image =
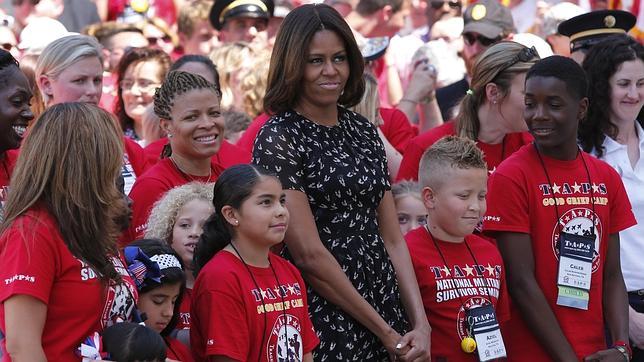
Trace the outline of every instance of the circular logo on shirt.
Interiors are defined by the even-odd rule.
[[[599,216],[590,209],[584,208],[574,208],[567,211],[560,217],[558,225],[554,225],[552,233],[552,250],[557,260],[559,260],[559,235],[560,231],[571,234],[582,236],[590,236],[594,234],[595,242],[593,258],[593,266],[592,271],[594,272],[598,270],[600,263],[599,253],[600,249],[600,241],[603,234],[603,228]],[[593,219],[595,225],[593,229]]]
[[[463,303],[465,304],[461,306],[458,312],[456,320],[456,327],[458,336],[461,340],[472,335],[468,331],[468,325],[466,322],[466,315],[465,311],[474,308],[480,307],[489,303],[488,299],[480,296],[476,296],[468,299]]]
[[[267,350],[267,358],[269,362],[274,362],[301,361],[303,354],[303,343],[301,333],[301,325],[298,318],[289,314],[280,314],[274,324],[269,336]]]

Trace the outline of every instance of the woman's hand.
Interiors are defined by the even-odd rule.
[[[399,356],[401,356],[408,351],[408,348],[399,348],[402,336],[398,333],[392,328],[389,329],[383,336],[379,336],[380,341],[388,352],[389,352],[390,360],[393,361],[397,360]]]
[[[430,336],[431,330],[428,324],[424,326],[417,328],[409,332],[402,337],[397,345],[397,349],[400,353],[398,356],[400,361],[430,361]]]

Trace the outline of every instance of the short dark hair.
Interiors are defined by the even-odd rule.
[[[195,277],[214,255],[230,243],[232,236],[232,232],[231,228],[227,223],[222,214],[222,208],[225,206],[230,206],[235,209],[239,209],[241,205],[252,193],[255,186],[261,181],[263,177],[276,177],[271,173],[260,166],[249,164],[239,164],[224,170],[215,183],[214,190],[213,205],[215,210],[203,226],[203,232],[198,242],[194,255],[194,271]]]
[[[0,85],[6,86],[6,75],[4,71],[14,65],[19,71],[19,64],[15,58],[7,51],[3,49],[0,49]]]
[[[167,347],[161,336],[153,330],[143,325],[127,322],[121,322],[113,325],[105,329],[102,334],[103,349],[110,354],[109,360],[118,361],[164,361],[166,357],[166,351]]]
[[[568,91],[579,100],[587,96],[588,83],[584,72],[580,65],[570,58],[562,56],[554,55],[538,61],[529,69],[526,75],[526,82],[533,77],[554,77],[564,82]]]
[[[278,113],[294,108],[301,97],[301,82],[308,57],[309,45],[313,37],[318,31],[327,30],[332,31],[343,40],[350,69],[350,73],[343,92],[339,99],[338,103],[346,107],[354,106],[360,102],[365,88],[364,80],[362,76],[364,69],[364,60],[350,28],[340,14],[330,6],[322,4],[307,4],[299,7],[290,12],[285,18],[277,35],[271,58],[266,93],[264,100],[264,108],[267,113]]]
[[[117,67],[117,101],[114,108],[114,113],[117,117],[120,123],[122,130],[124,131],[128,128],[133,127],[134,120],[127,115],[123,99],[123,93],[119,83],[123,78],[129,66],[140,62],[155,61],[159,63],[161,67],[159,77],[162,83],[172,63],[171,58],[163,50],[147,47],[142,48],[132,48],[127,51],[121,59]]]
[[[356,12],[362,15],[370,15],[383,8],[387,5],[391,6],[393,12],[395,13],[401,10],[404,2],[404,0],[359,0],[356,6]]]
[[[187,54],[182,56],[174,62],[167,72],[169,72],[177,70],[187,63],[200,63],[204,65],[212,74],[215,81],[215,85],[217,89],[221,89],[220,85],[219,74],[216,66],[211,59],[206,56],[202,55],[192,54]]]
[[[169,267],[161,269],[161,283],[146,279],[144,284],[140,287],[139,292],[141,294],[147,293],[164,285],[173,284],[180,284],[180,292],[174,306],[173,316],[168,324],[160,333],[163,337],[168,335],[175,329],[180,317],[180,307],[186,288],[186,278],[182,261],[172,247],[165,242],[157,239],[140,239],[129,244],[128,247],[138,247],[149,259],[156,255],[173,255],[182,267]]]
[[[618,70],[622,63],[639,59],[644,62],[644,46],[628,35],[619,35],[606,38],[592,47],[585,58],[583,68],[586,72],[589,85],[589,107],[586,120],[580,124],[578,134],[581,145],[585,152],[591,152],[594,148],[600,158],[604,151],[603,143],[606,134],[614,139],[618,133],[618,127],[610,120],[611,102],[611,92],[610,79]],[[644,128],[644,107],[639,113],[637,120]]]

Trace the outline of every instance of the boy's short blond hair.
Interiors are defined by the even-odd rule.
[[[421,187],[430,187],[434,189],[438,188],[445,182],[449,181],[450,174],[449,169],[480,169],[487,170],[487,166],[484,160],[483,152],[477,147],[475,142],[467,138],[455,136],[447,136],[434,143],[431,147],[424,152],[419,165],[419,173],[418,177]]]
[[[199,21],[209,20],[209,13],[213,3],[211,0],[193,0],[181,8],[178,15],[177,24],[177,32],[191,38],[193,34],[196,26]]]

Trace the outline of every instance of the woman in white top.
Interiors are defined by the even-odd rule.
[[[620,233],[621,265],[631,307],[629,311],[629,333],[635,352],[634,360],[640,352],[640,358],[644,358],[644,265],[641,261],[641,256],[644,251],[644,154],[644,114],[642,110],[644,99],[644,47],[628,35],[619,35],[605,40],[593,47],[585,59],[583,67],[587,74],[589,83],[590,104],[586,121],[581,122],[579,129],[579,137],[582,148],[607,162],[618,171],[624,184],[638,224]]]

